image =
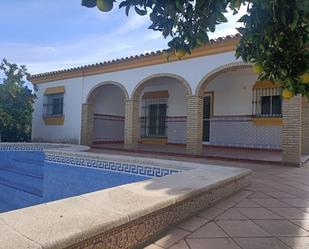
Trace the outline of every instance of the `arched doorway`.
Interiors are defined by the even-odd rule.
[[[142,143],[147,144],[186,144],[186,131],[187,109],[186,96],[192,94],[190,86],[182,77],[172,74],[159,74],[157,75],[153,75],[143,80],[137,85],[132,94],[132,99],[138,102],[138,106],[139,108],[137,118],[139,138]]]
[[[87,102],[84,109],[87,109],[87,112],[83,111],[82,123],[82,141],[86,141],[84,143],[89,145],[94,144],[117,142],[124,142],[125,110],[125,101],[129,98],[126,89],[120,84],[116,82],[104,82],[94,87],[90,92],[87,98]],[[85,135],[83,135],[83,130],[87,131]]]
[[[257,75],[253,73],[251,65],[242,63],[230,64],[218,69],[207,75],[199,85],[196,92],[198,95],[203,97],[203,122],[203,143],[217,146],[232,147],[254,148],[277,149],[281,148],[282,121],[281,112],[281,100],[278,86],[270,83],[262,82],[257,82]]]

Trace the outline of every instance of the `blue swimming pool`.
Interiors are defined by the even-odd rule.
[[[145,180],[157,175],[153,169],[150,170],[143,166],[139,165],[126,164],[108,160],[99,160],[71,157],[67,156],[45,155],[42,150],[32,150],[28,151],[16,150],[0,150],[0,213],[60,199],[108,188],[120,185]],[[159,173],[165,175],[171,173],[160,170]]]

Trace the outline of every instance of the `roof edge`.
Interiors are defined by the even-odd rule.
[[[179,60],[174,56],[170,56],[168,60],[165,55],[164,51],[159,51],[153,52],[113,60],[100,63],[93,64],[67,69],[43,73],[31,75],[27,79],[33,83],[31,84],[39,84],[53,81],[79,77],[99,74],[125,70],[142,67],[166,63],[173,62]],[[198,48],[194,49],[191,53],[186,55],[182,60],[185,60],[208,55],[222,53],[231,51],[235,50],[240,38],[240,34],[233,36],[228,36],[219,38],[215,40],[210,40],[210,42]]]

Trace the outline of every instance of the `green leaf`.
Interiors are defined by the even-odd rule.
[[[146,10],[142,10],[138,8],[135,6],[135,10],[138,15],[143,16],[147,14],[147,11]]]
[[[307,0],[296,0],[296,4],[297,8],[303,11],[308,13],[309,11],[309,1]]]
[[[125,11],[125,13],[128,17],[130,9],[130,5],[127,5]]]
[[[218,12],[216,16],[217,16],[217,21],[218,19],[219,23],[223,23],[228,21],[226,17],[220,12]]]
[[[129,5],[127,1],[124,1],[119,4],[119,9],[120,9]]]
[[[96,6],[96,0],[82,0],[82,6],[89,7],[87,8],[92,8]]]

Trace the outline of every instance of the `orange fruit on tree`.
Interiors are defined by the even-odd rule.
[[[285,99],[289,99],[293,97],[294,95],[294,93],[290,90],[287,89],[283,89],[282,93],[282,97]]]
[[[175,50],[175,56],[179,59],[183,58],[186,54],[186,53],[185,49],[181,49],[183,48]]]
[[[259,74],[263,72],[264,71],[263,66],[259,63],[255,63],[253,66],[253,71],[257,74]]]
[[[96,3],[98,9],[104,12],[108,12],[108,11],[112,10],[113,6],[113,0],[97,0]]]
[[[306,72],[299,77],[301,79],[302,83],[307,84],[309,84],[309,72]]]

